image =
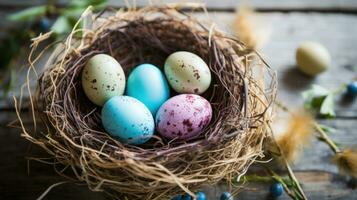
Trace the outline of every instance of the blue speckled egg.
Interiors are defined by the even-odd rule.
[[[197,192],[196,195],[196,200],[207,200],[206,194],[203,192]]]
[[[192,197],[188,194],[186,194],[182,196],[182,200],[192,200]]]
[[[145,104],[149,109],[154,116],[160,107],[170,96],[170,90],[166,79],[163,73],[160,69],[155,66],[151,64],[141,64],[134,69],[130,74],[128,78],[127,83],[126,94],[137,99]]]
[[[155,126],[153,117],[151,113],[147,107],[142,103],[136,99],[132,97],[124,96],[115,96],[108,100],[104,105],[101,113],[102,123],[106,131],[114,137],[120,141],[124,143],[137,145],[142,144],[149,140],[152,136],[154,131]]]

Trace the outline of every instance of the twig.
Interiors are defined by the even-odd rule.
[[[320,139],[326,143],[334,152],[334,153],[338,153],[342,151],[340,149],[332,140],[321,127],[318,123],[314,122],[313,124],[315,128],[320,135]]]
[[[53,188],[63,184],[68,183],[67,181],[61,181],[63,182],[59,182],[52,185],[47,188],[46,191],[41,194],[42,195],[38,197],[37,200],[42,200]]]
[[[307,200],[307,198],[302,189],[299,182],[295,176],[292,169],[291,168],[288,162],[284,156],[284,155],[279,145],[275,142],[274,142],[277,148],[277,149],[281,156],[284,161],[284,164],[286,168],[288,171],[289,176],[293,182],[294,184],[297,188],[297,193],[301,199]],[[274,135],[273,132],[271,138],[275,141]],[[268,125],[270,130],[273,131],[273,130],[270,125]],[[294,197],[293,199],[295,199]]]
[[[294,174],[289,164],[285,158],[284,156],[283,159],[286,167],[288,171],[289,177],[292,179],[296,186],[300,195],[302,196],[304,200],[307,200],[307,198],[300,184]]]

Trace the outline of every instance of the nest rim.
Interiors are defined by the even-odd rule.
[[[54,128],[54,134],[44,136],[24,131],[25,138],[43,147],[61,163],[72,167],[75,178],[86,182],[92,190],[104,190],[118,197],[141,197],[159,199],[184,191],[194,196],[191,190],[206,184],[213,184],[225,178],[230,182],[234,176],[239,177],[244,174],[249,166],[257,156],[263,156],[262,151],[263,141],[267,134],[265,123],[270,120],[269,110],[275,96],[276,85],[273,73],[271,73],[272,79],[269,86],[271,93],[266,92],[254,78],[248,66],[241,67],[242,63],[247,62],[247,56],[255,56],[270,74],[271,70],[258,53],[247,48],[239,41],[218,30],[209,29],[186,13],[171,7],[153,6],[137,10],[119,11],[115,16],[107,17],[105,22],[96,30],[87,33],[81,43],[68,40],[64,50],[53,53],[46,65],[47,69],[38,80],[38,86],[33,99],[33,110],[41,112],[42,120],[48,125]],[[163,28],[155,33],[150,32],[156,29],[155,23],[147,32],[146,36],[156,35],[151,42],[158,38],[159,33],[173,37],[172,33],[167,33],[167,27],[187,28],[182,33],[192,33],[189,38],[196,41],[195,47],[200,47],[200,52],[192,51],[205,59],[211,70],[213,79],[208,93],[202,95],[211,102],[214,114],[210,125],[200,137],[188,142],[163,142],[158,140],[145,147],[129,145],[124,145],[112,138],[101,129],[97,127],[88,127],[88,124],[98,121],[98,114],[92,118],[87,117],[96,113],[99,109],[78,108],[74,99],[84,99],[79,90],[78,77],[86,59],[101,52],[105,43],[98,38],[108,38],[112,32],[133,41],[136,30],[127,32],[129,27],[149,26],[148,20],[157,23]],[[106,52],[115,57],[123,67],[125,74],[130,74],[125,70],[137,66],[129,58],[127,63],[122,64],[124,59],[117,57],[123,52],[115,52],[111,43],[106,48]],[[162,15],[169,18],[163,20],[145,19],[151,13]],[[132,184],[136,182],[135,187],[129,188],[124,179],[118,178],[118,171],[125,174],[125,178]],[[188,167],[176,166],[174,159],[182,159],[181,165],[191,162]],[[158,40],[155,47],[168,54],[162,46],[162,40]],[[82,111],[82,115],[76,116],[68,113],[74,110]],[[231,85],[237,84],[231,77],[235,78],[239,77],[239,87]],[[227,158],[218,154],[234,154]],[[156,60],[149,55],[149,59],[155,64]],[[231,115],[239,115],[239,122]],[[249,125],[256,125],[254,133]],[[63,83],[67,88],[57,89]],[[209,48],[207,55],[205,49],[199,45]],[[172,45],[169,40],[165,47]],[[236,110],[234,103],[240,104]],[[72,121],[67,119],[68,115],[72,117]],[[220,104],[215,106],[215,99]],[[100,142],[93,146],[92,142]],[[245,149],[245,145],[253,145]],[[125,34],[119,32],[124,29]],[[192,155],[192,151],[199,155]],[[220,78],[225,75],[224,81]],[[69,93],[68,88],[73,88]],[[153,186],[143,187],[148,184]],[[97,20],[100,15],[93,19]],[[172,31],[177,34],[178,30]],[[122,29],[118,28],[120,23]],[[119,156],[115,155],[119,151]]]

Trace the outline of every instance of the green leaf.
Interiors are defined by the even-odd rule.
[[[107,2],[107,0],[72,0],[70,6],[70,7],[85,8],[86,8],[91,5],[92,6],[94,7],[105,6]]]
[[[58,35],[66,33],[69,33],[72,29],[71,23],[70,22],[68,18],[64,16],[59,16],[52,26],[51,29],[54,33]]]
[[[330,91],[325,88],[318,85],[312,85],[312,87],[306,91],[302,93],[302,94],[304,101],[304,107],[309,110],[313,111],[318,112],[318,114],[322,116],[322,117],[331,118],[335,117],[334,106],[334,93]]]
[[[316,109],[320,107],[325,98],[329,93],[329,91],[323,87],[322,87],[318,85],[311,85],[313,86],[309,89],[303,92],[302,94],[304,101],[304,105],[306,109]]]
[[[326,96],[331,92],[325,88],[321,86],[313,84],[310,89],[307,90],[302,93],[303,98],[306,100],[311,100],[313,98]]]
[[[10,75],[10,78],[5,84],[3,87],[3,93],[1,97],[1,98],[5,98],[9,95],[8,94],[10,91],[14,86],[16,82],[16,71],[12,68],[11,67],[9,71]]]
[[[61,14],[64,16],[72,18],[76,18],[76,19],[80,17],[83,12],[84,12],[86,8],[78,7],[74,7],[72,8],[67,8],[62,11]]]
[[[322,103],[321,107],[320,108],[320,114],[325,117],[332,118],[336,116],[334,109],[334,96],[332,93],[328,95],[327,96]]]
[[[25,21],[29,21],[34,20],[34,19],[45,15],[47,11],[47,6],[35,6],[33,7],[27,8],[21,11],[8,15],[7,18],[12,21],[16,21],[20,22],[20,21],[24,22]]]

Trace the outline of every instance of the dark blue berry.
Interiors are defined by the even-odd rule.
[[[182,200],[182,195],[178,195],[174,197],[170,200]]]
[[[233,195],[232,197],[231,193],[227,192],[223,192],[220,197],[220,200],[233,200]]]
[[[206,196],[204,192],[197,192],[196,197],[197,200],[206,200]]]
[[[356,96],[357,94],[357,81],[355,81],[351,82],[351,83],[347,85],[347,92],[349,95]]]
[[[41,32],[48,32],[50,29],[51,25],[51,21],[46,17],[42,17],[39,22],[39,28]]]
[[[189,194],[185,194],[184,196],[183,194],[182,200],[192,200],[192,198]]]
[[[271,192],[272,197],[276,198],[282,195],[283,191],[283,187],[281,183],[273,183],[275,184],[271,185],[270,190],[270,194]]]

